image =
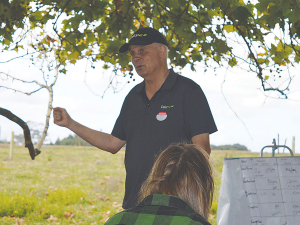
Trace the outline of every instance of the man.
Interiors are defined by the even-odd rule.
[[[137,198],[141,185],[147,177],[153,164],[156,155],[172,143],[185,142],[191,142],[200,146],[210,153],[209,135],[217,130],[216,126],[208,105],[206,98],[198,84],[189,79],[179,75],[168,69],[167,64],[167,43],[163,35],[153,28],[142,28],[135,32],[128,43],[123,45],[120,49],[120,54],[129,51],[132,57],[132,62],[138,74],[145,79],[143,82],[135,86],[129,93],[124,101],[121,111],[111,134],[104,133],[90,129],[80,124],[73,120],[63,108],[54,108],[54,122],[58,125],[66,127],[91,144],[101,149],[116,154],[126,143],[125,164],[126,171],[125,194],[123,202],[123,208],[127,209],[134,206],[137,202]]]

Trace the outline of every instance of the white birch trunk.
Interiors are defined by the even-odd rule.
[[[58,74],[58,66],[56,66],[56,74],[55,78],[53,82],[50,86],[47,87],[49,94],[48,108],[46,116],[46,120],[43,132],[37,144],[36,148],[40,150],[46,137],[49,126],[50,117],[52,109],[53,95],[53,87],[57,80]]]

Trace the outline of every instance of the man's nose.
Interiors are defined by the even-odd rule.
[[[132,59],[133,62],[137,62],[140,61],[140,56],[137,54],[133,56]]]

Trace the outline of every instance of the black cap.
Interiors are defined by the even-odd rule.
[[[119,50],[120,53],[124,53],[124,52],[128,51],[129,45],[148,45],[154,43],[160,43],[165,45],[168,46],[167,42],[164,36],[158,31],[153,28],[148,27],[146,28],[141,28],[136,31],[132,36],[129,42],[129,43],[124,44]]]

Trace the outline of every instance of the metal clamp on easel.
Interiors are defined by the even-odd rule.
[[[263,157],[263,150],[266,148],[272,148],[272,157],[276,156],[275,155],[275,150],[279,148],[280,147],[287,148],[289,150],[292,157],[294,156],[293,152],[288,146],[284,145],[276,145],[276,141],[277,140],[273,139],[273,145],[264,146],[261,151],[260,157]]]

